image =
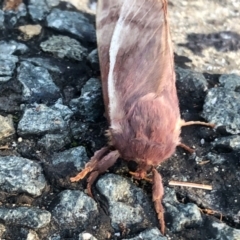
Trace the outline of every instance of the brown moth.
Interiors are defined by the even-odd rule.
[[[74,182],[84,178],[89,173],[87,190],[91,197],[91,186],[98,176],[114,164],[119,157],[127,161],[134,160],[138,165],[137,172],[131,173],[135,179],[148,179],[147,174],[152,173],[151,180],[153,184],[152,197],[160,224],[161,233],[165,233],[164,211],[161,203],[164,191],[161,177],[156,168],[159,164],[167,159],[175,152],[176,146],[180,145],[188,149],[188,147],[181,143],[180,134],[182,126],[193,124],[201,124],[211,126],[211,124],[196,122],[185,122],[180,118],[179,106],[175,83],[173,49],[169,31],[169,26],[167,18],[167,0],[99,0],[97,11],[97,38],[101,72],[102,85],[106,114],[109,124],[108,136],[110,145],[97,151],[81,172],[70,180]]]

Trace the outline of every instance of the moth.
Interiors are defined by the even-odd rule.
[[[131,173],[135,179],[149,179],[148,174],[153,185],[152,190],[152,198],[159,221],[161,233],[165,233],[164,212],[162,201],[164,190],[161,176],[155,168],[172,155],[178,145],[190,150],[190,148],[181,143],[180,134],[182,125],[201,124],[208,126],[212,124],[197,122],[186,122],[180,118],[179,106],[175,83],[173,49],[170,35],[166,0],[98,0],[96,25],[98,49],[103,93],[106,115],[109,125],[108,135],[109,145],[98,150],[78,175],[69,179],[73,182],[79,181],[89,174],[87,187],[89,195],[92,196],[91,187],[99,174],[103,173],[114,164],[119,157],[127,161],[134,160],[138,166],[137,170]]]

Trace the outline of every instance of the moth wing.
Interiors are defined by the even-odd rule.
[[[106,113],[108,118],[108,107],[109,103],[108,92],[108,83],[109,65],[109,61],[110,63],[109,57],[110,45],[112,40],[112,36],[117,22],[119,18],[121,8],[122,8],[123,1],[119,0],[99,0],[98,3],[96,21],[97,33],[97,37],[98,51],[101,73],[102,87],[105,106]]]
[[[98,43],[100,51],[99,52],[105,101],[108,107],[109,115],[110,120],[123,118],[136,100],[149,93],[154,93],[158,96],[164,93],[171,94],[173,102],[178,103],[175,86],[175,78],[173,58],[173,54],[167,19],[167,2],[164,0],[117,0],[113,1],[100,1],[100,9],[109,8],[107,15],[102,9],[98,14],[98,34],[100,38]],[[105,23],[103,22],[100,18],[105,19]],[[108,27],[107,22],[111,22]]]

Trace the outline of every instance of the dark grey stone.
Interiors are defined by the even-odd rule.
[[[4,191],[10,193],[27,193],[34,196],[41,196],[42,192],[46,185],[46,181],[42,171],[42,167],[37,163],[25,158],[13,156],[7,156],[5,157],[0,157],[0,187],[1,191]]]
[[[68,107],[61,104],[61,103],[57,102],[54,106],[50,107],[45,106],[47,105],[42,104],[36,105],[36,107],[29,108],[25,110],[23,115],[18,125],[18,131],[17,129],[18,134],[22,136],[31,134],[35,134],[37,135],[41,134],[60,133],[67,130],[69,122],[69,120],[73,113]]]
[[[70,38],[66,36],[53,36],[46,40],[47,41],[41,43],[40,45],[43,51],[52,53],[58,57],[61,58],[67,57],[67,58],[79,61],[82,61],[87,55],[87,49],[81,46],[79,42],[77,40]]]
[[[53,59],[37,57],[33,58],[23,58],[23,60],[29,62],[33,64],[44,68],[50,71],[58,73],[62,73],[62,71],[56,64],[53,60]]]
[[[117,231],[120,231],[120,225],[124,223],[125,227],[136,232],[150,226],[150,223],[154,222],[156,214],[152,207],[154,206],[142,189],[136,187],[133,183],[126,179],[120,176],[112,174],[106,174],[98,180],[96,186],[99,192],[107,199],[109,207],[108,209],[112,227]]]
[[[182,231],[186,227],[196,226],[200,226],[202,224],[202,220],[201,213],[197,205],[196,205],[192,203],[182,204],[177,201],[175,192],[174,190],[169,188],[165,188],[164,190],[165,190],[163,201],[166,215],[171,216],[167,218],[170,219],[169,222],[166,222],[167,228],[168,228],[173,232],[178,232]]]
[[[204,97],[205,94],[204,94],[208,88],[208,86],[207,81],[202,73],[196,72],[189,69],[184,69],[180,67],[176,67],[176,78],[177,84],[179,89],[184,89],[184,91],[188,90],[188,94],[189,98],[192,94],[193,95],[195,99],[196,98],[200,99]]]
[[[11,55],[1,54],[0,57],[0,82],[5,82],[11,79],[12,76],[16,66],[16,64],[18,61],[18,57]]]
[[[96,202],[91,198],[84,193],[80,191],[74,190],[64,190],[59,194],[53,203],[54,207],[53,206],[52,213],[53,219],[57,222],[62,229],[72,229],[76,228],[84,230],[84,229],[89,223],[95,219],[95,223],[98,215],[98,211]]]
[[[31,102],[40,102],[50,100],[57,100],[60,96],[60,91],[53,81],[51,76],[48,71],[44,68],[35,66],[32,64],[28,62],[22,62],[18,68],[18,75],[17,77],[19,81],[23,84],[23,99],[28,101]]]
[[[29,3],[28,7],[29,13],[33,21],[39,21],[43,20],[50,11],[52,9],[46,4],[45,0],[30,0]]]
[[[223,137],[215,139],[216,140],[211,143],[211,145],[215,148],[223,148],[228,149],[233,151],[238,150],[240,150],[240,136],[236,135],[235,136],[231,136]]]
[[[81,135],[85,133],[88,131],[89,125],[85,123],[78,121],[71,121],[71,126],[70,124],[71,132],[71,133],[74,139],[78,140],[79,139],[83,136]]]
[[[28,227],[34,229],[38,229],[42,228],[46,226],[50,223],[51,219],[51,213],[45,210],[37,209],[39,208],[28,207],[24,207],[10,208],[0,207],[0,220],[4,222],[7,225],[12,225],[17,226]]]
[[[167,238],[163,236],[160,232],[158,228],[150,228],[152,229],[148,229],[142,232],[137,236],[133,238],[123,239],[124,240],[167,240]]]
[[[25,17],[27,15],[27,11],[26,6],[24,3],[22,3],[17,7],[19,8],[15,11],[16,10],[6,10],[5,13],[5,21],[10,27],[14,27],[18,21],[21,17]]]
[[[226,131],[232,134],[236,134],[240,133],[240,93],[221,87],[217,87],[219,88],[213,88],[209,90],[205,99],[205,103],[204,103],[202,116],[209,122],[214,123],[217,127],[222,126],[226,128]]]
[[[47,26],[54,29],[59,31],[60,32],[67,32],[72,34],[78,38],[78,39],[83,40],[90,42],[95,42],[96,40],[96,36],[94,27],[84,15],[80,13],[71,11],[64,11],[57,9],[53,9],[51,13],[47,16]]]
[[[83,116],[85,121],[93,121],[93,122],[98,119],[102,114],[103,116],[103,104],[101,88],[101,84],[99,80],[95,78],[90,78],[87,82],[83,87],[81,91],[81,95],[80,97],[76,99],[72,99],[70,102],[70,106],[73,111],[78,113],[82,116]]]
[[[79,171],[84,168],[84,167],[86,163],[89,159],[87,155],[85,147],[81,146],[73,148],[72,148],[63,152],[57,153],[54,154],[51,161],[53,165],[57,165],[61,163],[73,163],[73,164],[76,168]]]
[[[5,25],[4,27],[4,11],[0,10],[0,29],[4,29]]]
[[[65,132],[61,134],[47,134],[38,141],[38,145],[44,147],[46,150],[54,152],[55,151],[61,150],[61,149],[68,144],[70,144],[71,140],[68,132]]]
[[[88,60],[91,64],[94,69],[99,70],[99,64],[98,51],[99,50],[95,49],[93,50],[88,54],[87,58]]]

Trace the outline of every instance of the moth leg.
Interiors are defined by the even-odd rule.
[[[90,161],[86,164],[85,169],[84,169],[76,176],[70,179],[71,182],[79,181],[79,180],[84,178],[89,172],[90,174],[90,175],[87,180],[88,183],[87,186],[88,195],[92,197],[93,197],[91,190],[91,187],[94,182],[99,175],[99,174],[103,173],[109,168],[114,165],[114,164],[119,157],[120,155],[118,151],[117,150],[107,153],[109,149],[110,148],[102,148],[94,154]]]
[[[181,124],[182,127],[192,125],[202,125],[208,127],[214,128],[215,126],[215,124],[203,122],[201,121],[187,121],[189,122],[182,121]]]
[[[87,164],[86,164],[84,169],[74,177],[70,178],[71,183],[72,182],[76,182],[84,178],[89,172],[93,171],[93,170],[96,166],[98,162],[109,150],[109,148],[108,147],[104,147],[94,153],[94,155]]]
[[[191,154],[195,152],[195,150],[194,150],[188,146],[183,143],[180,143],[178,146],[183,148],[185,150],[191,153]]]
[[[164,190],[162,182],[162,178],[161,176],[156,169],[153,168],[152,172],[153,176],[152,196],[152,200],[154,203],[155,211],[156,211],[160,226],[161,233],[164,235],[165,231],[164,211],[164,209],[162,203],[162,199],[164,194]]]
[[[129,175],[130,173],[134,178],[139,180],[143,179],[147,181],[152,183],[152,179],[147,177],[146,175],[147,175],[146,171],[144,170],[139,170],[135,172],[129,171]]]

